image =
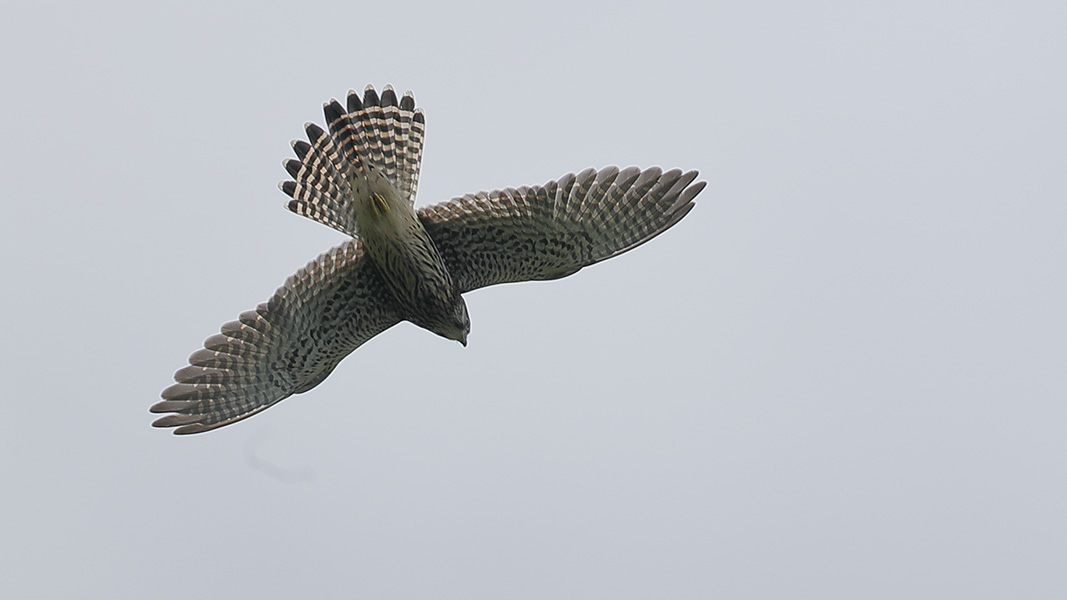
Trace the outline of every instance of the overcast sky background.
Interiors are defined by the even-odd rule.
[[[1062,2],[892,2],[584,3],[253,3],[186,2],[21,3],[4,9],[0,156],[4,169],[2,337],[0,596],[13,598],[344,597],[393,598],[1067,598],[1067,234],[1067,10]],[[413,90],[428,123],[419,205],[482,189],[540,183],[571,171],[614,164],[699,169],[708,186],[685,221],[647,246],[558,282],[496,286],[466,296],[473,324],[468,348],[403,323],[359,349],[321,386],[235,426],[182,439],[152,428],[148,408],[206,336],[271,295],[289,274],[342,239],[339,233],[285,211],[281,164],[306,120],[322,123],[321,103],[369,83]]]

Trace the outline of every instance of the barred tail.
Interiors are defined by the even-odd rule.
[[[356,92],[350,91],[347,97],[347,110],[336,100],[326,103],[324,109],[328,132],[311,122],[305,126],[309,142],[297,140],[292,143],[298,159],[289,159],[282,163],[294,180],[281,182],[280,188],[293,199],[286,205],[290,210],[353,236],[359,234],[352,204],[355,200],[350,182],[367,177],[369,169],[378,172],[393,184],[403,197],[413,204],[417,189],[425,127],[424,114],[416,106],[410,90],[399,101],[392,86],[386,85],[380,97],[372,86],[367,86],[361,99]]]

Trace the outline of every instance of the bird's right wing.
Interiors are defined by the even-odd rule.
[[[372,337],[400,321],[398,311],[376,269],[365,256],[358,240],[350,240],[321,255],[291,276],[269,301],[240,315],[239,320],[222,325],[221,332],[207,339],[203,348],[190,356],[189,365],[175,373],[176,383],[162,391],[162,400],[150,408],[153,413],[173,413],[156,420],[153,425],[159,427],[177,427],[175,434],[199,433],[232,423],[257,413],[293,394],[307,391],[322,381],[343,358]]]
[[[497,283],[554,279],[569,275],[584,267],[623,253],[655,237],[680,221],[694,207],[693,198],[705,187],[705,182],[695,182],[697,171],[626,168],[609,167],[600,170],[588,169],[576,175],[570,174],[540,186],[513,188],[471,194],[419,210],[418,214],[454,278],[464,292]]]

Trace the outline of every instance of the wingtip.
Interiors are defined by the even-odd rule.
[[[186,435],[200,433],[214,429],[214,427],[208,426],[199,423],[195,423],[176,428],[173,432],[174,435]]]
[[[156,420],[152,424],[153,427],[161,428],[185,426],[196,423],[203,419],[203,415],[191,414],[193,415],[176,413],[167,415]]]
[[[680,197],[679,201],[693,202],[693,200],[707,185],[706,181],[701,180],[691,184],[684,190]]]
[[[165,399],[154,404],[149,408],[149,412],[156,414],[176,412],[189,407],[192,403],[186,401],[176,400],[169,400]]]

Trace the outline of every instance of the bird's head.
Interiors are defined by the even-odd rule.
[[[452,309],[444,323],[439,324],[439,327],[435,328],[435,332],[448,339],[457,341],[465,347],[467,344],[467,338],[470,331],[470,321],[466,305],[461,296],[457,297],[457,301],[452,304]]]

